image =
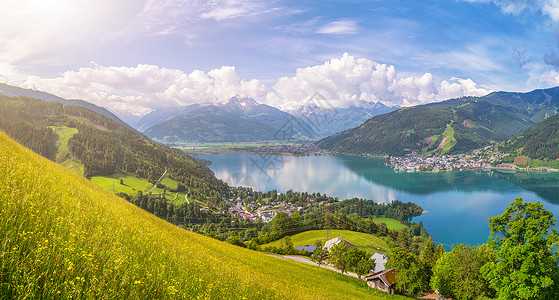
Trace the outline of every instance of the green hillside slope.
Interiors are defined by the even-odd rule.
[[[420,154],[430,154],[461,153],[514,137],[530,126],[557,112],[559,105],[559,87],[543,90],[537,90],[527,93],[497,92],[480,98],[468,97],[420,106],[405,108],[383,115],[373,117],[358,127],[321,140],[316,144],[321,148],[340,153],[384,155],[401,156],[413,152]]]
[[[165,222],[105,190],[100,188],[85,178],[24,148],[0,131],[0,299],[40,298],[51,299],[85,298],[108,299],[128,299],[199,298],[226,299],[323,298],[327,299],[400,298],[383,294],[365,286],[364,282],[326,270],[279,259],[194,234]]]
[[[204,202],[211,201],[216,205],[222,199],[221,195],[227,192],[227,186],[215,177],[213,173],[205,164],[181,151],[157,143],[117,122],[86,108],[22,97],[17,98],[0,95],[0,128],[24,146],[87,177],[100,175],[105,176],[123,173],[148,180],[153,183],[167,170],[167,176],[183,184],[188,188],[190,196]]]
[[[385,253],[389,251],[389,247],[385,241],[379,237],[369,234],[355,231],[334,229],[335,230],[313,230],[307,231],[290,236],[290,239],[294,246],[314,246],[317,240],[324,242],[329,239],[340,237],[348,241],[349,241],[360,249],[372,254],[376,252],[383,252]],[[262,249],[271,246],[280,247],[283,240],[280,240],[261,245]]]
[[[519,156],[526,156],[534,159],[547,160],[555,160],[559,159],[559,115],[556,115],[549,117],[522,132],[519,136],[506,143],[503,147],[503,150],[510,153],[514,153]]]

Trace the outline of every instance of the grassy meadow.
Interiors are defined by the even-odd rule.
[[[71,137],[79,131],[75,128],[72,128],[64,126],[51,126],[51,128],[58,137],[56,143],[57,151],[56,158],[56,162],[81,175],[83,175],[84,167],[82,163],[81,163],[71,155],[68,146],[68,142]]]
[[[388,226],[386,227],[390,229],[399,230],[405,228],[407,228],[407,226],[403,224],[399,221],[395,219],[382,217],[376,217],[372,218],[375,223],[385,222],[384,223]]]
[[[85,178],[27,150],[0,132],[0,299],[71,299],[244,299],[401,299],[405,297],[388,295],[367,287],[363,281],[327,270],[269,256],[192,233],[170,224],[138,208]]]
[[[91,181],[100,186],[115,193],[119,193],[122,192],[132,196],[136,194],[139,190],[146,194],[154,185],[145,179],[139,178],[132,175],[122,174],[113,174],[115,175],[99,176],[91,176]],[[180,204],[187,201],[185,199],[186,192],[173,193],[168,191],[165,195],[166,199],[175,203],[176,204]],[[177,182],[165,176],[161,181],[166,187],[176,189],[177,187]],[[159,194],[163,193],[163,189],[157,187],[151,190],[151,194]],[[123,185],[120,184],[120,179],[123,179]]]
[[[123,192],[130,195],[134,195],[139,191],[146,192],[154,186],[148,180],[139,178],[132,175],[120,174],[113,174],[115,175],[101,176],[91,176],[91,181],[100,186],[115,193]],[[124,180],[123,181],[123,185],[120,184],[120,179]]]
[[[388,252],[389,248],[385,241],[378,237],[365,233],[346,230],[329,230],[328,234],[326,230],[316,230],[306,231],[289,237],[294,246],[313,246],[318,239],[324,242],[328,239],[331,239],[336,237],[340,237],[352,243],[360,249],[372,254],[379,251],[384,253]],[[262,248],[269,246],[274,246],[279,247],[283,240],[279,240],[273,242],[261,245]]]

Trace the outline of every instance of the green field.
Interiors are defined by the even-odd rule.
[[[372,254],[379,251],[385,253],[387,252],[389,248],[385,241],[378,237],[365,233],[357,232],[346,230],[329,230],[328,235],[327,234],[327,230],[312,230],[289,236],[294,246],[313,246],[317,240],[325,241],[336,237],[340,237],[350,242],[361,249]],[[278,240],[270,243],[261,245],[261,247],[273,246],[280,247],[282,240]]]
[[[132,196],[136,194],[138,190],[144,193],[150,190],[153,186],[149,181],[131,175],[121,174],[113,174],[115,175],[101,176],[95,176],[91,177],[91,181],[98,185],[111,191],[116,194],[122,192]],[[186,202],[185,198],[186,192],[175,193],[167,191],[165,198],[169,201],[179,204]],[[165,184],[169,189],[177,189],[177,182],[167,177],[161,179],[161,183]],[[152,194],[157,195],[163,193],[163,189],[159,188],[154,188],[151,192]],[[120,184],[120,179],[123,179],[123,185]]]
[[[53,131],[58,137],[56,143],[57,151],[56,158],[56,162],[81,175],[83,175],[83,171],[84,167],[80,162],[71,155],[68,146],[68,141],[74,134],[78,133],[78,129],[64,126],[52,126],[50,127]]]
[[[157,218],[79,175],[20,146],[4,134],[0,133],[0,243],[2,247],[0,266],[0,299],[193,299],[242,299],[404,299],[404,297],[388,295],[367,287],[363,281],[328,270],[277,258],[222,242],[187,231]]]
[[[121,174],[113,174],[115,175],[101,176],[94,176],[90,178],[92,182],[115,193],[123,192],[130,195],[135,195],[138,191],[147,192],[154,185],[146,180],[131,175]],[[120,179],[123,179],[123,185],[120,184]]]
[[[407,226],[403,224],[399,221],[395,219],[380,217],[374,217],[373,220],[376,223],[384,222],[387,226],[390,229],[399,230],[405,228],[407,228]]]

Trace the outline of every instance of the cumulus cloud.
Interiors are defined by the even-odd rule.
[[[325,25],[318,29],[317,33],[328,34],[353,34],[357,32],[358,31],[358,27],[355,21],[347,19],[342,19],[340,20],[331,22]]]
[[[180,70],[164,68],[154,65],[139,65],[132,67],[103,66],[93,62],[87,67],[65,72],[55,78],[43,78],[32,76],[21,82],[8,82],[22,87],[44,91],[69,99],[82,99],[110,109],[125,119],[130,120],[140,117],[154,109],[189,105],[195,103],[213,103],[225,101],[236,95],[243,97],[251,97],[274,106],[298,106],[318,92],[335,107],[344,107],[364,101],[371,102],[381,102],[387,105],[411,106],[469,95],[480,96],[491,92],[478,86],[472,79],[451,78],[438,83],[430,72],[414,76],[398,73],[394,66],[378,63],[365,58],[357,58],[346,53],[342,57],[329,60],[322,64],[298,69],[293,77],[280,77],[270,90],[258,79],[247,80],[240,78],[234,66],[225,66],[208,71],[196,70],[188,74]]]
[[[465,79],[459,78],[451,78],[449,81],[445,80],[441,82],[439,92],[437,98],[441,100],[457,98],[464,96],[475,96],[480,97],[488,94],[492,91],[482,88],[478,88],[475,82],[469,78]]]
[[[330,60],[321,65],[297,69],[295,76],[291,77],[281,77],[273,87],[274,91],[268,94],[267,100],[270,104],[295,106],[305,101],[317,92],[330,101],[334,107],[345,107],[362,101],[375,102],[379,101],[387,105],[411,106],[464,96],[480,96],[491,92],[478,87],[472,79],[464,79],[452,78],[437,84],[431,73],[425,73],[419,76],[408,76],[398,73],[394,66],[378,63],[368,59],[355,57],[345,53],[342,57]]]
[[[139,65],[135,67],[110,67],[102,66],[92,63],[91,67],[81,68],[77,71],[68,71],[58,77],[45,79],[34,76],[27,79],[21,86],[38,90],[49,92],[62,97],[72,99],[79,98],[110,109],[121,115],[141,116],[156,108],[176,106],[182,106],[195,103],[207,103],[224,101],[236,95],[247,97],[263,97],[266,93],[266,87],[257,80],[246,81],[240,79],[234,67],[226,66],[206,72],[196,70],[188,74],[176,69],[169,69],[151,65]]]

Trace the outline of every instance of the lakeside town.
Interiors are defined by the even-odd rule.
[[[478,149],[466,154],[460,154],[436,156],[419,156],[415,153],[402,157],[387,157],[385,165],[392,167],[395,171],[428,172],[433,172],[463,170],[490,169],[529,171],[558,172],[559,170],[547,167],[527,168],[522,168],[514,164],[500,163],[505,157],[509,156],[509,154],[498,150],[497,147],[489,146],[484,148]]]

